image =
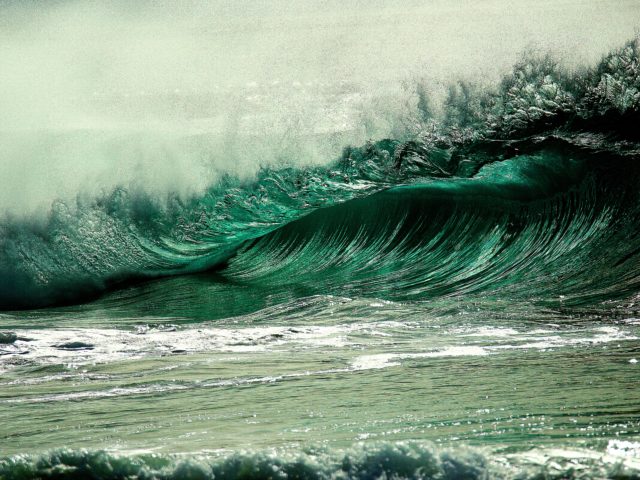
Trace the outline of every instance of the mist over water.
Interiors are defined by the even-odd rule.
[[[634,1],[553,1],[531,2],[469,1],[391,2],[135,2],[3,2],[0,8],[0,197],[3,215],[46,214],[55,198],[72,203],[77,195],[94,196],[121,186],[142,190],[162,199],[168,192],[187,197],[200,194],[227,171],[250,179],[260,166],[326,164],[335,159],[346,144],[360,145],[369,139],[400,138],[411,133],[417,106],[416,85],[421,83],[436,106],[451,81],[467,78],[486,85],[497,80],[528,48],[551,52],[569,66],[592,63],[612,48],[632,37],[640,15],[640,7]]]

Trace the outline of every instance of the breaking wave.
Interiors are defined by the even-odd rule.
[[[569,74],[548,58],[524,59],[493,91],[462,82],[451,85],[440,116],[434,114],[424,93],[419,93],[416,134],[409,140],[386,139],[344,149],[343,155],[329,166],[301,168],[263,168],[252,181],[226,176],[200,196],[186,200],[174,194],[161,199],[132,189],[119,188],[95,198],[79,197],[74,204],[56,201],[45,221],[5,217],[0,224],[0,309],[18,309],[87,301],[106,290],[139,280],[215,269],[224,280],[249,284],[295,285],[305,293],[373,294],[382,298],[420,300],[446,295],[495,294],[553,304],[586,305],[635,295],[640,284],[638,215],[640,90],[639,41],[632,41],[591,69]]]
[[[446,450],[415,442],[359,444],[345,450],[322,448],[293,451],[245,452],[222,456],[179,457],[152,454],[132,456],[122,456],[101,451],[71,450],[60,450],[41,455],[22,455],[0,460],[0,476],[6,480],[91,478],[96,479],[182,479],[186,478],[209,479],[364,479],[385,478],[408,479],[483,479],[505,478],[532,479],[537,478],[558,479],[601,478],[622,479],[637,478],[640,474],[640,464],[627,456],[608,453],[600,454],[584,450],[536,450],[522,454],[489,454],[470,449]]]

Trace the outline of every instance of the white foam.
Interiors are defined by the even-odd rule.
[[[20,332],[20,339],[4,348],[0,362],[8,364],[8,360],[19,355],[20,358],[46,364],[57,363],[72,364],[77,367],[88,363],[102,363],[139,358],[146,356],[160,356],[173,354],[217,351],[243,353],[264,351],[276,348],[286,343],[296,343],[311,346],[332,345],[338,347],[345,344],[344,333],[349,331],[351,327],[260,327],[233,329],[219,328],[193,328],[183,329],[173,328],[151,329],[141,326],[136,332],[111,329],[70,329],[24,330]]]
[[[401,360],[407,359],[426,358],[452,357],[475,356],[483,356],[488,354],[487,350],[481,347],[473,346],[454,346],[428,352],[414,353],[376,354],[360,356],[353,360],[351,364],[352,369],[357,370],[378,369],[391,367],[401,365]]]
[[[362,323],[320,326],[275,326],[236,328],[218,328],[207,326],[191,328],[180,328],[173,325],[154,327],[142,325],[133,330],[89,328],[54,329],[40,330],[30,329],[20,330],[19,339],[12,344],[1,346],[0,368],[10,368],[16,358],[42,364],[65,364],[76,369],[88,364],[107,363],[147,357],[213,352],[224,353],[256,353],[280,350],[342,348],[352,345],[355,340],[350,339],[350,335],[363,335],[386,338],[385,328],[399,328],[399,322],[379,322],[374,325]]]
[[[366,355],[360,356],[353,360],[351,364],[351,369],[358,370],[381,369],[400,365],[400,362],[394,361],[400,357],[394,354],[374,354],[372,355]]]

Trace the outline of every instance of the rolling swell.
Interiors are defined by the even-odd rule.
[[[92,199],[79,198],[74,205],[56,202],[45,220],[4,219],[0,224],[0,309],[17,309],[86,301],[111,288],[137,280],[215,269],[228,280],[250,284],[298,284],[303,292],[328,291],[413,300],[421,300],[443,295],[498,294],[552,303],[587,304],[635,295],[640,275],[638,264],[638,144],[637,122],[640,118],[640,77],[637,40],[604,58],[596,68],[570,76],[547,58],[523,61],[492,91],[478,91],[462,83],[453,85],[444,105],[444,119],[432,119],[412,141],[384,140],[358,148],[346,147],[342,158],[327,167],[263,169],[252,182],[226,176],[200,197],[186,200],[170,195],[161,199],[124,187]]]

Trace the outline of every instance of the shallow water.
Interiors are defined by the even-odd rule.
[[[599,314],[572,316],[550,311],[530,316],[530,306],[509,307],[502,302],[449,300],[420,304],[405,304],[379,300],[319,296],[303,298],[246,315],[211,322],[185,323],[185,318],[125,317],[115,330],[110,317],[94,318],[84,326],[31,327],[18,330],[19,340],[4,346],[0,404],[4,455],[39,453],[60,444],[71,449],[105,449],[113,454],[198,454],[224,458],[236,451],[299,451],[312,445],[336,451],[358,445],[394,444],[399,441],[430,442],[443,448],[473,447],[496,463],[518,464],[509,455],[538,455],[536,462],[546,455],[568,455],[577,463],[595,452],[609,452],[611,465],[634,461],[640,442],[638,372],[640,321],[623,315],[608,319]],[[202,283],[183,278],[181,288],[201,288]],[[4,315],[2,325],[15,326],[16,316]],[[524,464],[533,463],[524,457],[514,457]],[[168,288],[174,280],[159,282]]]

